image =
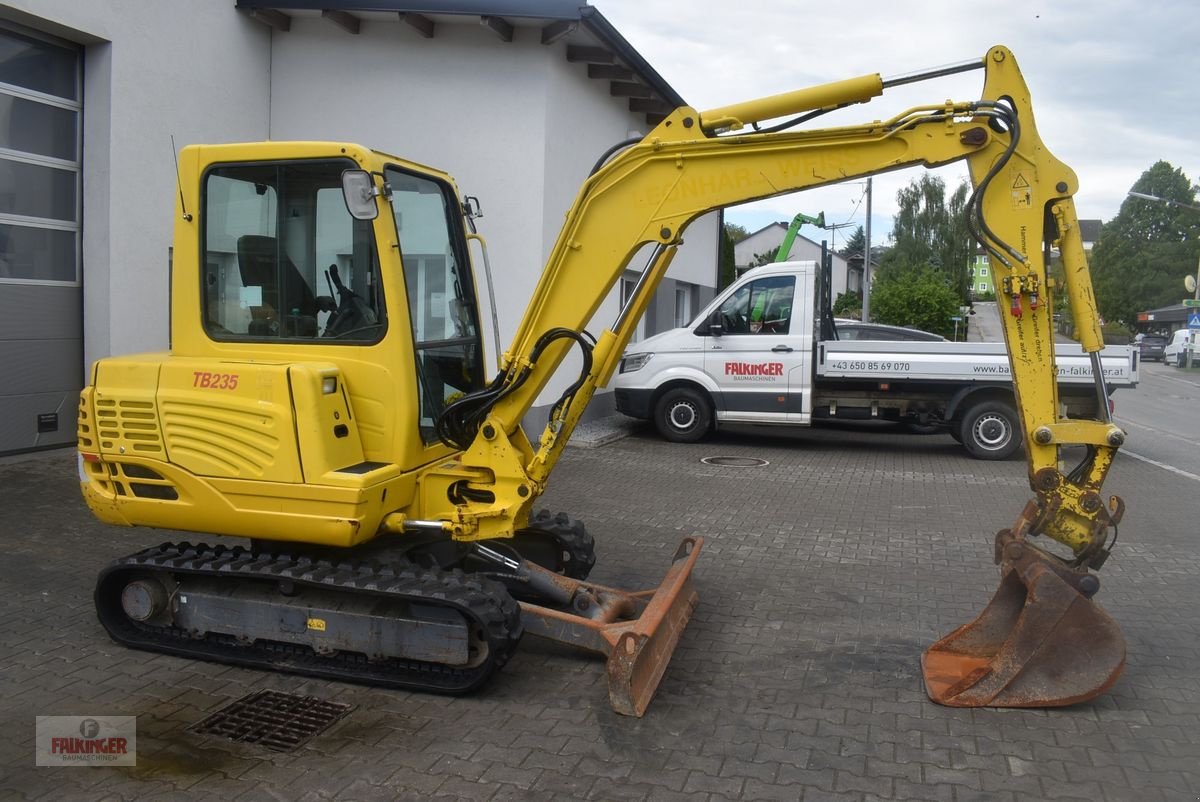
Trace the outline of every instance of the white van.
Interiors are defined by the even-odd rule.
[[[1195,341],[1200,339],[1200,332],[1187,329],[1180,329],[1175,332],[1165,347],[1163,360],[1165,364],[1173,364],[1179,367],[1186,367],[1187,351],[1192,350],[1192,365],[1200,365],[1200,343]],[[1196,335],[1195,340],[1192,335]]]

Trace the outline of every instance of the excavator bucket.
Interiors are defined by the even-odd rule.
[[[1120,675],[1125,663],[1125,641],[1116,623],[1090,598],[1100,587],[1094,575],[1072,569],[1036,548],[1013,539],[1007,531],[1000,533],[1005,561],[1000,587],[980,616],[933,644],[923,656],[922,664],[927,693],[935,703],[956,707],[1041,707],[1064,706],[1088,700],[1110,689]]]
[[[684,538],[678,548],[666,576],[656,589],[637,592],[629,592],[546,573],[532,577],[534,582],[550,581],[564,592],[567,610],[521,601],[522,619],[526,632],[601,653],[606,655],[610,705],[619,714],[639,717],[643,715],[655,693],[682,634],[698,601],[698,595],[692,587],[691,576],[703,542],[702,538]],[[521,567],[527,576],[539,569],[526,563]]]

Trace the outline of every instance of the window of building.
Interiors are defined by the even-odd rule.
[[[687,326],[691,321],[691,285],[681,283],[676,285],[675,294],[675,303],[674,324],[676,328]]]
[[[980,266],[978,273],[979,277],[983,277],[988,275],[988,268],[985,266]]]
[[[79,285],[81,119],[80,59],[78,50],[7,30],[0,30],[0,149],[0,283]]]
[[[981,264],[985,265],[989,264],[989,257],[987,254],[983,254],[980,258]]]
[[[978,285],[978,291],[981,293],[987,292],[989,288],[988,284],[984,282],[980,282]]]

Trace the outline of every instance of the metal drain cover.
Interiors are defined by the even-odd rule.
[[[352,705],[322,700],[316,697],[296,695],[267,690],[252,693],[226,706],[190,728],[194,733],[225,738],[233,741],[260,745],[272,750],[282,752],[291,751],[325,730],[353,709]]]
[[[770,465],[769,461],[759,458],[732,456],[714,456],[702,458],[701,462],[708,465],[723,467],[764,467]]]

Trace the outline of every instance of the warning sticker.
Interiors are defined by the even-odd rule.
[[[1011,188],[1013,208],[1027,208],[1032,206],[1032,189],[1030,183],[1021,172],[1015,172]]]

